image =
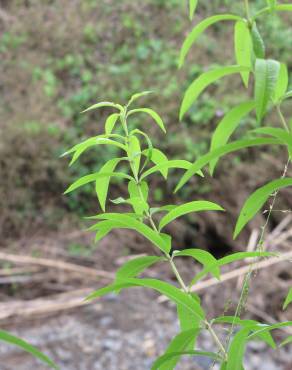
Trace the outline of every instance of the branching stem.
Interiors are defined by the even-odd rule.
[[[175,264],[172,257],[169,254],[165,253],[166,257],[170,264],[172,270],[175,275],[178,282],[184,292],[188,294],[191,294],[189,289],[187,285],[186,285]],[[211,336],[218,347],[219,351],[223,354],[225,360],[227,358],[227,354],[223,345],[207,319],[205,318],[204,323]],[[135,179],[141,199],[145,201],[141,187],[138,173],[131,165],[133,175]],[[160,233],[149,211],[147,211],[146,214],[152,228],[155,232]],[[128,142],[128,135],[129,137],[127,125],[126,114],[120,118],[123,122],[124,129],[126,134],[126,142]]]

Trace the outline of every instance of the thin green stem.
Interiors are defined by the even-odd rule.
[[[182,288],[185,293],[189,294],[189,290],[185,283],[184,282],[179,272],[176,267],[175,263],[174,263],[172,258],[169,260],[170,264],[170,265],[178,281]]]
[[[178,270],[172,258],[169,254],[165,253],[166,257],[169,262],[178,282],[185,293],[190,294],[189,288],[188,288]],[[227,358],[227,354],[224,347],[208,320],[203,320],[214,341],[223,355],[225,360]],[[145,200],[142,191],[138,173],[135,170],[134,166],[131,166],[132,172],[135,179],[141,200]],[[146,214],[151,226],[155,232],[160,233],[149,211],[147,211]],[[126,135],[126,141],[128,144],[128,136],[129,136],[127,128],[126,115],[126,110],[121,118],[122,122]]]
[[[253,272],[254,268],[255,263],[251,264],[248,272],[245,276],[238,304],[235,313],[233,322],[227,338],[227,346],[228,346],[232,335],[234,331],[235,323],[235,319],[241,315],[242,310],[245,305],[248,295],[249,291],[249,287]],[[269,208],[267,217],[264,225],[263,225],[259,241],[258,240],[256,251],[263,251],[263,247],[265,236],[266,229],[270,220],[276,201],[279,191],[278,189],[272,196],[272,201]],[[280,105],[277,105],[277,111],[281,122],[283,126],[286,131],[290,132],[285,118],[281,110]],[[285,178],[287,174],[288,168],[290,161],[290,156],[288,152],[288,159],[283,171],[281,178]]]
[[[277,105],[276,110],[277,108],[277,112],[279,116],[281,122],[284,128],[287,132],[289,132],[289,128],[285,118],[281,110],[280,105]]]
[[[250,21],[251,17],[250,11],[249,0],[244,0],[244,3],[246,15],[248,20]]]

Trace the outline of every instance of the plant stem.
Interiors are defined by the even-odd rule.
[[[185,283],[184,282],[181,276],[176,267],[175,263],[174,263],[172,258],[169,260],[170,264],[170,265],[178,281],[182,288],[185,293],[189,294],[189,290]]]
[[[244,3],[246,15],[248,20],[250,21],[251,17],[250,13],[249,0],[244,0]]]
[[[277,105],[277,111],[280,118],[282,124],[285,129],[285,130],[289,132],[289,128],[285,118],[281,110],[280,105]]]
[[[235,326],[235,319],[240,316],[243,308],[247,299],[249,291],[249,286],[252,276],[254,268],[255,263],[251,264],[249,272],[245,276],[238,304],[235,313],[233,322],[226,341],[228,347]],[[265,237],[265,232],[269,222],[273,209],[275,205],[279,190],[277,190],[272,196],[273,200],[272,201],[269,208],[267,217],[264,225],[263,225],[259,241],[258,240],[256,251],[263,251],[263,245]],[[279,105],[277,105],[277,111],[281,122],[285,129],[289,132],[288,126],[284,116],[282,113]],[[282,179],[286,177],[290,160],[290,156],[288,152],[288,159],[286,163],[281,177]]]
[[[189,288],[188,288],[178,270],[174,262],[172,257],[167,253],[165,253],[166,257],[169,262],[178,282],[185,293],[190,294]],[[227,358],[227,354],[223,345],[207,319],[205,319],[204,322],[208,331],[209,331],[214,341],[223,355],[225,360]],[[133,175],[135,179],[141,199],[145,201],[142,191],[139,178],[137,171],[135,171],[134,167],[131,167]],[[146,214],[152,228],[155,232],[160,233],[149,211],[147,211]],[[122,117],[123,125],[125,129],[127,142],[128,142],[128,136],[129,136],[127,127],[126,114]]]

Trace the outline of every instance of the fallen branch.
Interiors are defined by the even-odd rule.
[[[221,284],[229,280],[236,278],[245,274],[252,270],[252,271],[259,270],[263,269],[287,260],[292,259],[292,251],[290,252],[284,253],[276,257],[272,257],[272,258],[261,261],[254,264],[249,264],[228,272],[224,274],[222,274],[220,280],[213,278],[208,279],[200,282],[193,286],[191,289],[192,292],[197,292],[213,286]],[[163,296],[158,298],[159,302],[164,302],[168,300],[168,298]]]
[[[85,297],[91,293],[95,288],[85,288],[82,289],[50,296],[46,298],[40,298],[32,300],[26,301],[21,301],[7,302],[0,304],[0,320],[4,320],[21,318],[25,319],[26,318],[45,315],[51,314],[62,311],[87,305],[91,304],[93,301],[84,301]],[[97,305],[95,301],[95,308],[100,309],[101,305]]]
[[[90,276],[95,278],[100,277],[106,278],[111,280],[115,278],[114,274],[106,271],[100,270],[96,270],[96,269],[70,263],[58,260],[49,259],[45,258],[39,258],[28,256],[21,255],[9,254],[2,252],[0,252],[0,260],[11,262],[19,264],[38,265],[50,268],[65,270],[78,273],[85,276]]]

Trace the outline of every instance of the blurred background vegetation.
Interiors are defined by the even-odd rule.
[[[0,106],[0,174],[0,239],[3,241],[24,236],[38,230],[55,230],[67,224],[76,225],[80,217],[98,210],[98,203],[90,186],[68,197],[63,197],[62,192],[74,179],[97,169],[115,153],[103,148],[94,150],[83,156],[80,162],[68,170],[68,158],[58,158],[68,148],[90,135],[101,133],[108,111],[99,111],[84,116],[79,113],[94,102],[106,100],[124,103],[134,93],[145,90],[154,90],[155,94],[146,97],[143,104],[157,110],[164,119],[169,133],[163,137],[147,120],[142,122],[156,138],[158,145],[168,153],[169,157],[193,160],[208,149],[211,132],[220,118],[232,107],[244,99],[246,91],[242,90],[240,78],[227,79],[206,91],[182,122],[178,121],[178,110],[183,93],[190,82],[215,61],[219,64],[233,64],[232,25],[227,22],[213,26],[203,35],[192,49],[187,65],[181,70],[176,69],[180,46],[191,25],[187,19],[186,0],[146,0],[142,1],[118,0],[2,0],[0,16],[0,84],[1,95]],[[238,189],[239,184],[244,188],[249,185],[243,185],[244,165],[251,166],[260,154],[252,151],[231,157],[230,163],[222,163],[215,183],[195,179],[177,196],[192,199],[197,196],[214,199],[232,196],[229,189]],[[292,40],[292,29],[287,16],[269,15],[259,25],[268,47],[267,55],[285,62],[292,68],[291,48],[286,43]],[[242,2],[228,0],[201,1],[194,23],[209,15],[225,11],[243,14]],[[178,178],[176,173],[167,187],[160,179],[153,178],[155,189],[152,195],[154,201],[173,199],[172,190]],[[242,125],[242,133],[246,125],[252,127],[256,125],[255,119],[249,117]],[[253,7],[258,8],[265,4],[265,0],[255,0]],[[117,192],[121,190],[122,184],[116,183],[112,191]],[[292,112],[289,102],[284,108],[286,113]],[[265,176],[273,176],[268,171],[268,162]],[[273,158],[281,154],[273,152]],[[244,193],[238,204],[244,199]]]

